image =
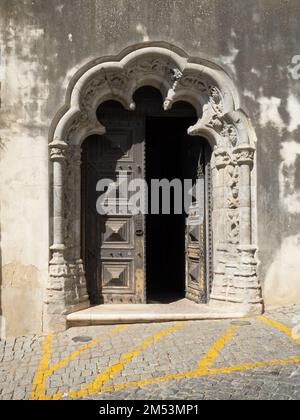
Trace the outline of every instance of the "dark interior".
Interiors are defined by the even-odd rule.
[[[187,178],[190,174],[187,165],[188,160],[187,152],[190,143],[195,141],[187,133],[188,128],[197,121],[195,109],[187,103],[181,102],[175,103],[170,111],[164,111],[161,93],[152,87],[143,87],[136,92],[134,99],[137,105],[136,112],[145,118],[146,126],[146,180],[149,188],[152,179],[166,179],[170,180]],[[175,301],[185,296],[185,214],[176,215],[172,207],[173,195],[171,189],[171,214],[147,214],[146,219],[146,285],[148,302],[166,303]],[[151,193],[149,199],[149,208],[151,205]]]
[[[161,302],[167,303],[184,297],[185,293],[185,214],[174,214],[173,195],[171,190],[171,215],[161,214],[161,200],[160,204],[160,214],[149,214],[146,219],[146,232],[147,292],[148,301]],[[180,118],[148,117],[146,123],[146,176],[149,187],[152,179],[184,179],[184,168],[183,149],[186,130],[190,121]]]

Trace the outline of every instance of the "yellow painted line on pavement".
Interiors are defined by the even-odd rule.
[[[201,369],[206,369],[212,366],[214,362],[219,355],[220,352],[229,340],[231,340],[234,335],[236,332],[240,327],[238,326],[233,326],[228,328],[222,336],[216,340],[207,353],[200,361],[198,364],[198,369],[203,370]]]
[[[149,336],[145,339],[135,348],[130,352],[123,354],[121,358],[116,363],[109,367],[102,373],[96,377],[96,379],[92,381],[83,389],[76,391],[71,391],[68,395],[73,398],[77,398],[98,393],[102,390],[104,384],[115,376],[119,372],[130,362],[142,352],[157,341],[180,328],[182,328],[184,324],[179,321],[172,326],[159,332],[153,334]],[[59,398],[58,393],[53,399]]]
[[[45,372],[48,368],[51,355],[52,345],[53,338],[54,334],[49,334],[44,340],[42,345],[40,361],[34,380],[32,391],[30,399],[34,400],[42,398],[45,394],[46,385],[45,382]]]
[[[242,371],[251,369],[269,366],[282,365],[284,365],[292,363],[299,363],[300,361],[300,357],[290,357],[292,358],[280,359],[275,359],[267,360],[259,362],[246,363],[241,365],[237,365],[231,366],[212,369],[209,370],[209,374],[212,375],[223,373],[226,374],[226,373],[230,373],[238,371]]]
[[[96,339],[82,346],[68,355],[68,356],[51,366],[49,366],[50,356],[51,358],[52,343],[54,334],[49,334],[45,339],[42,348],[40,363],[37,372],[35,376],[31,397],[32,400],[47,400],[53,398],[50,396],[46,396],[46,379],[52,374],[59,369],[63,367],[80,355],[83,352],[87,350],[98,343],[103,339],[103,336]],[[104,334],[104,336],[109,336],[122,330],[128,327],[128,325],[121,325],[113,328],[108,334]]]
[[[99,375],[84,388],[80,390],[70,391],[68,397],[77,398],[93,395],[99,393],[106,393],[118,391],[133,387],[142,387],[156,383],[193,377],[211,376],[221,374],[226,374],[270,366],[283,365],[295,363],[300,363],[300,357],[292,357],[284,359],[274,359],[217,368],[212,367],[216,359],[224,347],[232,338],[236,332],[241,327],[237,326],[229,327],[222,336],[216,340],[206,354],[199,362],[196,370],[167,374],[162,376],[146,378],[138,381],[133,381],[105,386],[105,383],[110,380],[138,355],[156,341],[183,326],[183,323],[175,323],[173,326],[152,335],[143,340],[139,345],[130,352],[123,354],[118,362],[107,368],[104,372]],[[41,360],[35,379],[35,383],[33,389],[33,399],[60,399],[64,396],[60,393],[49,396],[45,396],[45,380],[47,375],[64,366],[71,360],[78,356],[82,350],[92,347],[92,343],[87,344],[71,354],[66,358],[49,368],[49,361],[51,353],[51,346],[53,335],[49,335],[43,344]],[[262,316],[256,318],[268,325],[276,328],[283,332],[293,339],[292,330],[280,323]],[[118,327],[114,330],[119,330],[123,327]]]
[[[174,326],[163,331],[155,334],[147,338],[131,352],[123,355],[119,361],[99,376],[85,388],[79,391],[71,392],[68,395],[73,398],[78,398],[102,392],[106,392],[122,389],[125,387],[134,386],[144,386],[148,384],[176,379],[181,379],[192,376],[207,375],[209,371],[209,367],[212,366],[215,360],[224,346],[233,336],[240,327],[238,326],[229,327],[222,336],[218,338],[206,354],[199,363],[197,371],[191,371],[173,374],[168,374],[161,377],[144,379],[144,380],[106,387],[104,391],[103,387],[104,383],[111,379],[116,373],[123,369],[123,367],[142,351],[155,341],[159,339],[163,336],[183,325],[177,322]],[[59,399],[59,395],[53,397]]]
[[[59,369],[63,367],[73,360],[74,359],[80,356],[81,353],[89,349],[100,342],[103,338],[104,337],[100,337],[82,346],[60,361],[53,365],[46,371],[45,376],[49,376]],[[114,328],[108,335],[113,334],[119,332],[128,327],[126,326],[128,325],[124,325]]]
[[[168,374],[163,376],[151,378],[147,378],[143,380],[127,382],[113,385],[108,387],[104,387],[101,389],[101,393],[106,393],[120,391],[132,387],[142,387],[156,383],[174,380],[179,380],[184,379],[190,377],[198,377],[213,376],[219,374],[227,374],[235,372],[248,370],[256,368],[260,368],[270,366],[291,364],[300,362],[300,357],[293,357],[285,359],[277,359],[266,361],[249,363],[249,364],[231,366],[212,369],[204,369],[184,372],[172,374]]]
[[[283,324],[279,322],[272,319],[268,318],[264,316],[258,316],[257,319],[262,322],[283,332],[290,338],[296,342],[296,343],[300,344],[300,338],[295,338],[291,329]]]

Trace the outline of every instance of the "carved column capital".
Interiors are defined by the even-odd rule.
[[[214,150],[215,164],[217,169],[221,169],[226,167],[231,162],[231,158],[229,153],[227,149],[223,148],[217,148]]]
[[[66,158],[66,150],[68,146],[67,143],[66,143],[62,141],[55,141],[49,144],[50,153],[50,157],[52,161],[61,162],[65,160]]]
[[[254,161],[255,152],[255,148],[250,145],[246,144],[244,145],[240,145],[234,149],[233,153],[234,153],[235,158],[238,165],[253,165]]]

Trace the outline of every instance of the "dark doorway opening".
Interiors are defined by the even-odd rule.
[[[168,303],[185,297],[185,235],[186,215],[184,211],[180,214],[175,214],[174,203],[174,190],[171,188],[171,214],[162,214],[162,195],[160,200],[159,214],[148,214],[146,218],[146,277],[148,302]],[[187,128],[195,121],[190,118],[177,118],[165,117],[147,117],[146,122],[146,178],[149,189],[149,208],[151,208],[151,198],[150,189],[151,181],[166,179],[170,181],[178,178],[181,182],[185,177],[185,167],[184,150],[187,146],[188,142]]]
[[[107,303],[138,303],[145,302],[145,290],[148,303],[170,303],[186,297],[196,301],[193,292],[197,293],[197,302],[206,301],[207,292],[206,277],[206,229],[209,224],[210,211],[207,211],[205,202],[209,202],[209,176],[210,149],[205,139],[187,135],[188,128],[196,123],[197,119],[195,109],[185,102],[178,102],[168,111],[164,111],[161,94],[154,88],[146,87],[138,90],[134,97],[137,109],[134,113],[124,110],[120,104],[110,101],[100,106],[98,116],[101,123],[107,128],[104,136],[92,136],[83,143],[82,168],[82,243],[88,289],[92,304]],[[193,187],[201,179],[203,189],[200,200],[192,203],[188,209],[184,209],[183,194],[181,194],[182,209],[178,215],[174,210],[174,192],[171,187],[171,211],[167,214],[162,213],[162,195],[157,215],[151,212],[147,215],[116,214],[102,215],[97,213],[95,204],[99,194],[96,187],[99,180],[108,178],[116,182],[121,172],[125,171],[133,178],[145,178],[149,188],[152,180],[180,180],[192,180]],[[190,222],[196,210],[204,216],[204,222],[191,226]],[[151,207],[151,193],[148,200]]]

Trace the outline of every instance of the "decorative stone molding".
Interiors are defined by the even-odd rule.
[[[245,310],[245,314],[262,311],[261,292],[256,273],[257,266],[254,225],[252,219],[256,205],[251,194],[253,176],[252,169],[255,164],[255,141],[249,120],[240,107],[239,95],[232,81],[224,71],[214,63],[189,58],[179,49],[163,43],[148,43],[134,47],[116,57],[90,63],[75,75],[68,88],[66,104],[55,119],[51,130],[50,158],[53,164],[53,181],[51,185],[53,194],[53,241],[55,245],[50,249],[51,255],[46,316],[49,329],[63,326],[65,314],[88,304],[83,265],[81,260],[80,221],[80,147],[85,138],[93,134],[105,134],[105,129],[97,118],[97,110],[100,104],[108,100],[117,100],[128,110],[134,111],[135,105],[133,97],[136,90],[143,86],[150,85],[160,90],[164,98],[164,109],[168,110],[178,101],[187,101],[195,107],[198,117],[196,124],[188,129],[189,135],[206,137],[214,150],[212,170],[213,222],[214,274],[210,304],[223,304],[235,302],[237,311]],[[230,229],[226,235],[226,225]]]
[[[65,159],[65,152],[68,147],[68,144],[64,142],[60,141],[55,141],[57,142],[54,142],[49,145],[50,153],[50,159],[53,161],[64,161]]]
[[[255,149],[255,147],[245,144],[247,145],[241,145],[237,147],[234,149],[234,153],[236,161],[239,165],[247,164],[249,165],[253,165],[254,161]]]
[[[228,150],[223,148],[216,148],[214,152],[215,162],[216,167],[218,170],[224,168],[228,166],[231,161],[231,157]]]

